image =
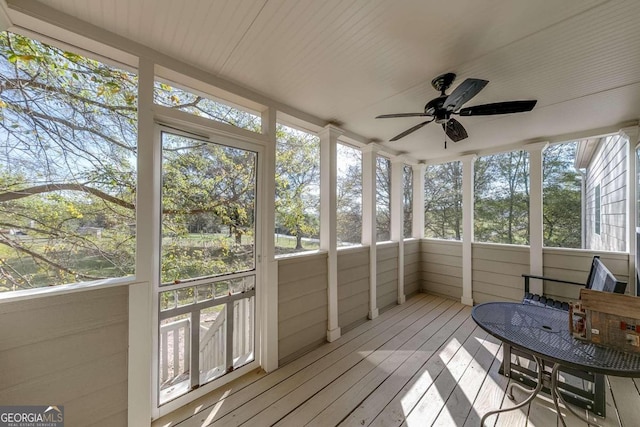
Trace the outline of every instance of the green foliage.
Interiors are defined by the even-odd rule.
[[[424,186],[425,195],[425,237],[460,240],[462,236],[462,166],[460,162],[451,162],[442,164],[426,166]]]
[[[216,101],[208,96],[200,95],[190,91],[183,90],[165,83],[159,82],[155,82],[154,91],[154,103],[187,112],[196,115],[256,132],[261,132],[261,118],[253,114],[225,104]]]
[[[163,148],[163,211],[162,232],[163,236],[161,282],[164,283],[254,268],[253,249],[253,231],[255,220],[256,153],[201,141],[165,132],[162,136]],[[228,239],[215,236],[223,229],[228,230]],[[194,231],[200,233],[201,239],[192,239]]]
[[[299,131],[279,124],[276,129],[277,142],[276,149],[276,224],[279,229],[289,235],[297,237],[295,250],[303,250],[303,237],[310,237],[315,239],[319,238],[319,186],[320,182],[319,145],[319,137]]]
[[[529,209],[529,172],[528,155],[524,150],[505,153],[482,157],[476,160],[475,167],[475,235],[476,241],[497,243],[518,244],[528,244],[529,238],[529,223],[528,219]]]
[[[550,247],[581,248],[581,195],[582,177],[574,168],[574,161],[577,147],[577,143],[560,144],[549,147],[544,151],[543,174],[543,197],[544,201],[543,208],[544,245]]]
[[[362,156],[361,151],[338,143],[337,150],[338,172],[337,178],[336,211],[336,221],[338,244],[357,244],[361,243],[362,235]]]
[[[40,43],[26,37],[0,32],[0,136],[3,142],[0,152],[0,291],[61,284],[102,278],[126,276],[134,273],[135,259],[137,116],[137,76],[82,56]],[[161,278],[170,281],[254,267],[255,154],[198,141],[168,141],[163,166],[163,258]],[[155,86],[156,103],[256,131],[260,131],[260,117],[162,83]]]

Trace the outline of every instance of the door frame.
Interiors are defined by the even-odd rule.
[[[265,144],[260,134],[256,134],[255,139],[246,136],[246,131],[240,136],[221,131],[215,128],[202,125],[202,118],[194,117],[193,121],[189,120],[189,113],[175,112],[180,113],[181,119],[177,121],[167,117],[156,117],[154,128],[154,144],[159,154],[156,161],[157,175],[160,179],[153,185],[159,187],[152,190],[159,195],[158,200],[157,237],[158,247],[154,248],[157,252],[154,257],[155,265],[152,282],[152,344],[151,379],[152,419],[157,419],[250,372],[259,367],[262,359],[263,337],[264,330],[261,326],[264,321],[266,300],[264,287],[265,259],[263,252],[263,207],[265,206],[264,175]],[[160,331],[159,314],[160,292],[171,289],[160,286],[161,216],[162,132],[166,132],[256,153],[256,181],[255,216],[254,225],[255,229],[254,242],[255,266],[253,271],[255,276],[255,299],[254,360],[245,365],[179,397],[160,405],[159,400],[159,345]]]

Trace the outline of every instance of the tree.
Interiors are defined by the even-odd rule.
[[[426,166],[424,187],[425,195],[425,236],[430,237],[460,240],[462,235],[462,166],[460,162],[451,162],[442,164]]]
[[[411,237],[412,233],[413,207],[413,170],[411,166],[405,165],[403,167],[403,222],[404,238]]]
[[[476,240],[486,242],[516,244],[527,244],[529,239],[528,220],[529,200],[528,189],[529,171],[528,156],[525,151],[514,151],[479,158],[476,162],[475,174],[476,178],[475,195],[475,232]]]
[[[391,207],[390,203],[391,181],[391,163],[389,159],[378,156],[376,159],[376,213],[377,241],[385,241],[390,240],[391,217],[390,213]]]
[[[338,240],[343,243],[360,244],[362,236],[362,153],[358,150],[338,143],[337,149],[338,169],[336,196],[337,215],[336,222]]]
[[[0,290],[26,288],[133,274],[135,255],[136,160],[137,148],[137,75],[43,44],[25,37],[5,32],[0,34],[0,133],[3,143],[0,152]],[[174,159],[164,162],[165,185],[163,189],[165,196],[164,217],[186,218],[185,231],[204,219],[210,230],[226,224],[238,242],[245,233],[252,214],[250,205],[242,194],[242,185],[213,189],[222,192],[205,204],[193,191],[181,192],[188,183],[177,171],[206,172],[207,179],[222,173],[233,183],[233,163],[218,155],[218,163],[198,169]],[[259,127],[259,118],[209,99],[162,84],[156,84],[155,101],[163,105],[244,127]],[[194,196],[186,202],[184,196]]]
[[[319,151],[319,140],[317,136],[280,125],[276,129],[277,142],[276,149],[276,223],[281,225],[288,233],[296,238],[295,250],[303,250],[302,237],[318,237],[319,229],[319,182],[320,178]]]
[[[574,169],[574,164],[577,142],[570,143],[553,145],[547,148],[544,153],[543,170],[543,211],[544,245],[550,247],[582,248],[581,236],[581,211],[582,175]]]

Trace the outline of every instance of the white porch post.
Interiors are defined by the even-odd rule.
[[[543,275],[543,193],[542,156],[544,149],[548,146],[548,142],[542,142],[540,143],[528,144],[524,148],[529,154],[529,174],[530,184],[529,207],[529,234],[530,256],[530,274],[537,275]],[[543,295],[543,284],[541,280],[537,279],[532,279],[530,283],[530,292],[537,294]]]
[[[413,174],[412,176],[413,180],[412,191],[413,189],[413,205],[412,209],[413,213],[412,222],[412,237],[415,238],[420,239],[424,238],[424,226],[425,208],[424,203],[425,199],[424,190],[424,177],[426,165],[424,164],[417,164],[412,166]]]
[[[637,225],[636,220],[638,216],[637,197],[637,183],[636,148],[639,142],[639,130],[637,125],[620,129],[620,134],[627,137],[628,141],[627,164],[627,223],[627,251],[629,254],[629,282],[631,289],[629,290],[632,295],[637,295],[636,270],[637,237],[636,230]]]
[[[275,258],[274,241],[275,219],[275,173],[276,151],[276,109],[272,107],[262,112],[262,132],[268,136],[268,143],[264,151],[262,180],[263,196],[263,205],[261,213],[262,219],[262,255],[260,259],[262,270],[262,291],[264,295],[261,302],[261,316],[263,320],[261,330],[261,366],[265,371],[270,372],[278,368],[278,264]]]
[[[473,306],[472,279],[472,245],[474,238],[474,166],[476,155],[469,155],[461,158],[463,169],[462,193],[463,206],[462,233],[463,237],[462,242],[462,267],[463,285],[461,303],[467,305]]]
[[[130,286],[129,291],[128,412],[128,425],[144,426],[149,424],[154,411],[152,392],[154,390],[152,373],[157,363],[154,359],[153,352],[155,335],[153,331],[158,318],[153,309],[154,278],[159,274],[159,255],[160,183],[159,169],[160,161],[160,148],[154,141],[153,91],[154,73],[154,62],[141,58],[139,63],[138,110],[138,155],[137,159],[138,181],[136,224],[136,276],[140,283]]]
[[[391,240],[398,242],[398,264],[397,269],[398,273],[397,282],[397,304],[403,304],[406,299],[404,288],[404,208],[403,199],[404,181],[403,177],[405,156],[397,156],[391,159],[391,192],[390,196],[391,200]]]
[[[337,247],[336,212],[337,208],[336,197],[337,175],[337,139],[344,132],[333,125],[328,125],[319,132],[320,142],[320,167],[321,171],[320,196],[321,201],[320,230],[320,249],[326,251],[328,255],[327,269],[328,273],[328,316],[327,339],[330,343],[340,337],[340,329],[338,323],[338,289],[337,266]]]
[[[369,246],[369,311],[368,315],[369,319],[374,319],[378,317],[377,298],[377,256],[376,245],[377,237],[376,214],[376,156],[379,149],[379,145],[371,143],[362,148],[363,193],[362,197],[363,207],[362,244]]]

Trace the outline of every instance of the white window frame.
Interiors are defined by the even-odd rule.
[[[261,214],[265,204],[264,175],[264,165],[265,147],[260,134],[255,134],[256,138],[249,138],[251,132],[239,128],[241,137],[228,132],[221,132],[217,125],[208,126],[212,120],[195,116],[185,112],[173,110],[154,104],[155,115],[154,136],[154,145],[158,153],[161,153],[161,131],[207,140],[211,142],[257,153],[256,194],[255,270],[255,320],[254,361],[247,364],[175,399],[160,405],[157,391],[159,359],[159,321],[158,317],[159,293],[172,288],[160,285],[160,246],[155,248],[158,252],[152,280],[152,369],[151,378],[152,418],[157,419],[177,409],[261,366],[263,343],[263,330],[261,326],[263,322],[266,293],[264,289],[263,247]],[[154,187],[153,191],[158,193],[158,203],[161,203],[160,194],[161,178],[161,156],[157,155],[153,164],[157,171],[158,181],[153,183]],[[155,218],[156,230],[159,239],[161,218]],[[157,212],[160,213],[161,209],[158,205]]]

